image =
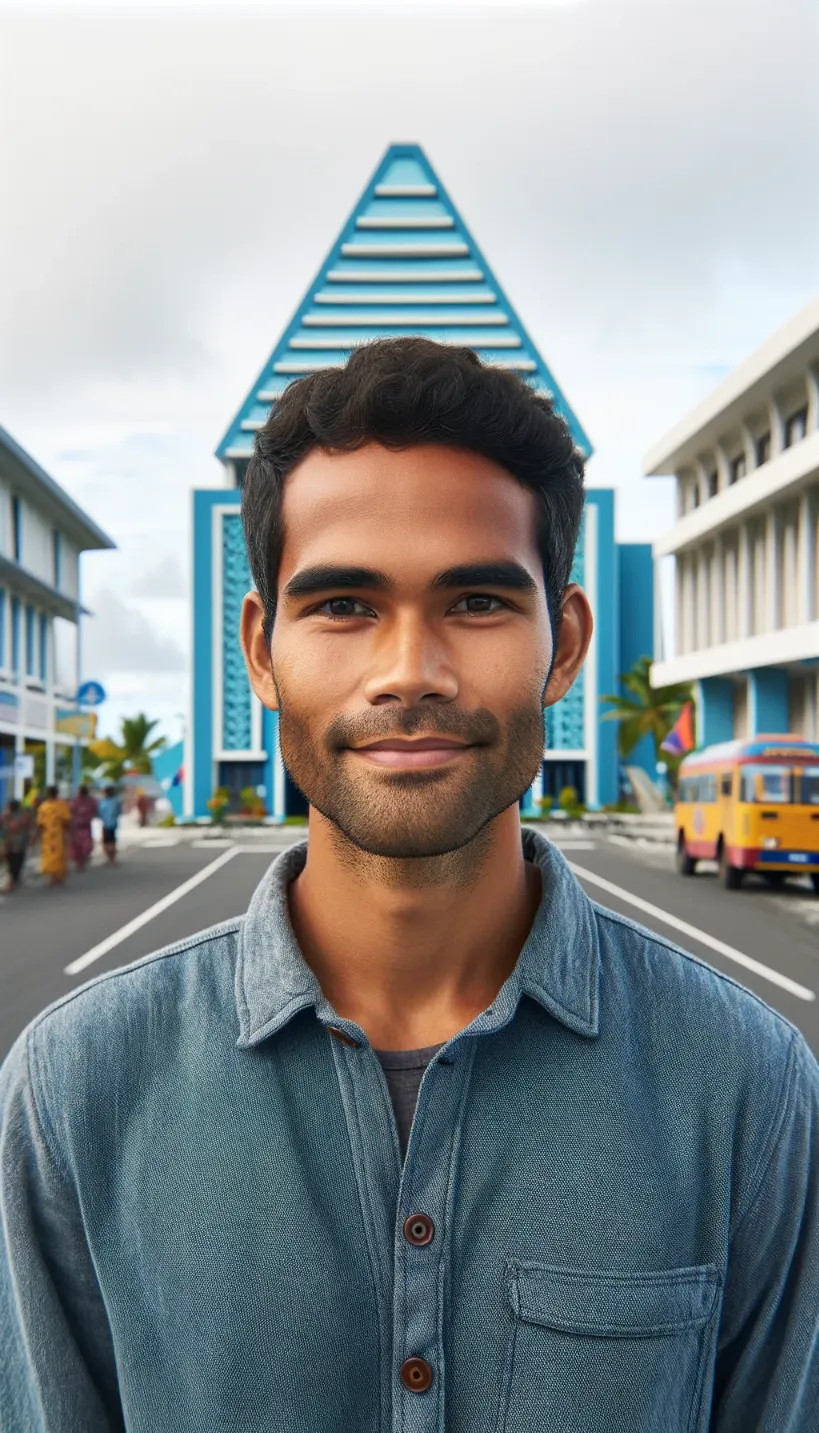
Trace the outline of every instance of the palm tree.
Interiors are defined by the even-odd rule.
[[[620,757],[624,760],[628,758],[643,737],[650,735],[654,742],[656,761],[664,759],[671,768],[674,764],[674,758],[661,750],[661,744],[669,734],[685,704],[693,699],[691,685],[683,683],[657,688],[650,686],[651,657],[639,657],[629,672],[620,675],[620,680],[629,695],[601,695],[600,701],[611,705],[613,709],[602,714],[602,719],[616,720],[619,724],[618,745]]]
[[[94,757],[105,764],[105,779],[115,782],[121,780],[126,770],[148,776],[152,771],[152,755],[159,752],[167,743],[167,738],[159,737],[148,743],[148,737],[159,722],[155,719],[150,721],[143,712],[132,718],[121,718],[121,735],[119,744],[108,738],[90,743],[89,749]]]

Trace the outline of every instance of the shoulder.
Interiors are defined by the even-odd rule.
[[[798,1028],[751,990],[683,948],[619,914],[593,902],[599,936],[602,967],[630,1005],[668,1045],[669,1053],[695,1058],[715,1073],[725,1069],[730,1075],[744,1071],[750,1078],[765,1080],[769,1088],[782,1086],[787,1066],[792,1062],[794,1041],[805,1041]]]
[[[231,1021],[239,1032],[233,997],[237,943],[243,917],[236,917],[151,953],[130,964],[96,976],[45,1008],[24,1030],[33,1074],[45,1101],[62,1110],[75,1101],[94,1100],[102,1092],[114,1098],[115,1087],[123,1081],[131,1088],[140,1086],[140,1069],[155,1064],[164,1050],[169,1056],[187,1040],[189,1031],[206,1025],[209,1017]]]

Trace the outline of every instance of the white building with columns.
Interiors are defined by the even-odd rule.
[[[690,681],[697,685],[697,746],[758,734],[794,732],[819,740],[819,297],[781,327],[652,448],[645,460],[645,475],[675,475],[677,490],[677,520],[653,545],[655,580],[655,661],[652,671],[653,686]],[[660,610],[673,590],[673,614]]]
[[[65,492],[5,430],[0,427],[0,807],[13,795],[22,796],[29,782],[20,770],[12,776],[16,756],[44,753],[45,779],[69,787],[74,745],[78,742],[79,619],[84,611],[80,602],[80,554],[85,550],[115,548],[113,543]]]

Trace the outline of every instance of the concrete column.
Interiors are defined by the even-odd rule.
[[[743,423],[740,425],[746,464],[746,472],[749,474],[753,471],[756,465],[756,447],[753,435],[747,425]]]
[[[24,777],[17,772],[13,778],[14,796],[18,799],[22,799],[24,792]],[[18,727],[15,736],[15,756],[24,753],[25,747],[25,739],[22,727]]]
[[[816,510],[815,493],[806,488],[799,500],[799,622],[812,622],[816,615]]]
[[[710,645],[719,645],[725,641],[725,553],[723,536],[720,534],[715,537],[711,569],[711,592],[710,610],[711,620]]]
[[[661,574],[661,559],[657,558],[653,562],[653,656],[655,661],[660,661],[664,659],[663,612],[663,604]]]
[[[780,546],[781,516],[779,510],[774,507],[766,514],[765,611],[765,631],[778,631],[782,624],[782,618],[780,596]]]
[[[53,738],[46,741],[46,785],[54,784],[55,780],[56,762],[56,744]]]
[[[730,486],[730,463],[726,453],[721,443],[716,443],[715,448],[718,492],[722,492]]]
[[[769,403],[769,413],[771,440],[770,457],[772,459],[785,450],[785,426],[782,411],[776,399],[772,397]]]
[[[789,718],[788,691],[788,674],[786,670],[767,666],[749,673],[749,732],[752,737],[761,734],[784,734],[788,732]]]
[[[807,430],[808,434],[819,429],[819,365],[811,364],[807,368],[806,379],[808,398]]]
[[[741,524],[739,530],[738,553],[737,633],[739,639],[750,637],[752,628],[751,597],[752,561],[750,528],[746,521]]]

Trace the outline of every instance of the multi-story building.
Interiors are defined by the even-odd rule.
[[[550,394],[569,425],[576,444],[589,457],[592,445],[424,152],[416,145],[391,145],[359,199],[325,261],[229,425],[216,452],[225,470],[225,487],[199,490],[193,493],[193,667],[184,764],[184,810],[187,817],[207,817],[207,801],[217,786],[236,794],[254,787],[275,817],[302,813],[307,805],[284,768],[279,747],[277,715],[263,709],[250,687],[237,637],[241,601],[251,582],[240,518],[241,489],[255,438],[276,398],[296,376],[344,364],[355,346],[380,336],[421,334],[443,343],[472,346],[484,362],[519,373],[536,391]],[[618,676],[640,656],[652,657],[651,552],[649,545],[619,545],[615,539],[613,490],[590,488],[571,579],[584,584],[595,613],[595,633],[586,666],[569,694],[546,714],[542,769],[525,804],[571,785],[591,808],[618,799],[620,783],[615,723],[600,721],[599,696],[617,690]],[[654,768],[650,742],[635,757]]]
[[[14,794],[21,796],[29,780],[20,769],[12,776],[16,756],[43,754],[46,781],[69,783],[74,750],[82,729],[75,702],[78,680],[78,626],[81,613],[79,560],[82,550],[112,549],[115,545],[6,431],[0,427],[0,804]]]
[[[819,297],[780,328],[649,452],[644,463],[647,476],[674,474],[677,487],[677,520],[653,545],[655,573],[655,655],[651,681],[656,686],[689,681],[697,685],[698,745],[765,733],[797,732],[811,739],[819,739]],[[670,584],[663,569],[670,562],[675,567],[673,624],[663,622],[661,604]]]

